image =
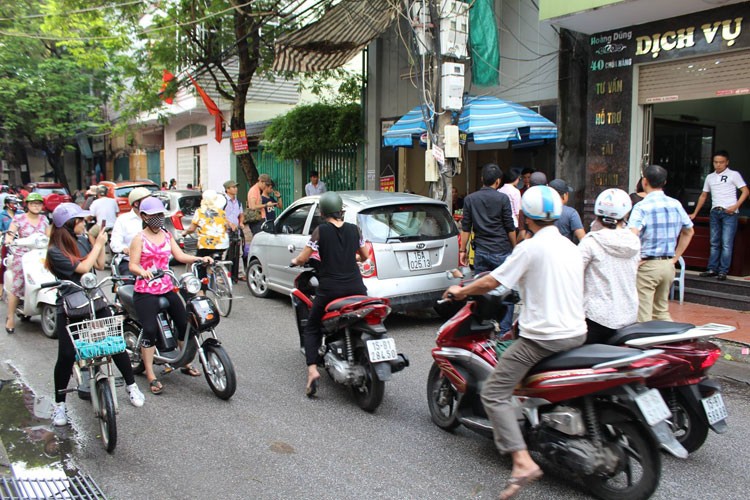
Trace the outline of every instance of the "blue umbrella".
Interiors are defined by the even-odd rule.
[[[419,136],[427,131],[424,118],[429,117],[430,123],[432,123],[434,115],[426,106],[417,106],[411,110],[397,121],[383,136],[383,142],[384,146],[400,147],[398,146],[412,147],[414,136]]]
[[[459,118],[459,129],[468,134],[468,138],[478,144],[545,139],[553,139],[557,137],[557,128],[555,124],[532,110],[516,103],[491,96],[465,96],[463,109]]]

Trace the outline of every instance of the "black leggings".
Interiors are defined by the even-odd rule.
[[[160,311],[159,302],[159,297],[165,297],[169,302],[168,312],[175,325],[177,337],[180,341],[184,341],[187,326],[186,313],[185,307],[179,295],[172,290],[162,295],[157,295],[135,292],[134,297],[134,302],[143,331],[142,347],[146,348],[155,346],[159,332],[158,315]]]
[[[224,249],[197,249],[196,254],[197,257],[203,257],[207,256],[211,257],[215,254],[223,255]],[[201,280],[201,289],[204,291],[208,289],[208,285],[202,283],[202,281],[207,275],[207,269],[205,265],[198,265],[197,270],[197,277]]]
[[[58,338],[58,356],[54,371],[55,399],[57,403],[64,403],[67,395],[63,392],[67,387],[71,377],[76,355],[74,346],[66,328],[68,320],[63,311],[62,307],[57,307],[56,330]],[[113,361],[123,376],[127,385],[135,384],[135,380],[129,357],[126,352],[123,352],[112,356]],[[107,317],[112,315],[109,309],[105,309],[98,313],[99,317]]]
[[[319,356],[318,352],[322,341],[321,320],[325,313],[326,306],[331,302],[339,298],[354,295],[366,295],[368,290],[363,286],[355,286],[351,288],[345,288],[332,291],[319,292],[314,298],[311,310],[304,331],[304,343],[306,362],[308,366],[317,364],[319,360]]]
[[[585,343],[588,344],[607,344],[609,340],[616,332],[616,330],[605,326],[591,320],[587,318],[586,321],[588,331]]]

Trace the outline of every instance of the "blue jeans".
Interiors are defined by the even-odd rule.
[[[501,254],[486,252],[481,250],[475,249],[474,258],[474,269],[475,273],[494,270],[502,264],[510,254]],[[508,304],[506,313],[500,321],[500,333],[503,334],[511,330],[512,326],[512,321],[514,310],[514,304]]]
[[[731,263],[733,246],[735,236],[738,224],[738,213],[731,214],[717,210],[710,211],[710,255],[707,269],[722,274],[727,274]]]

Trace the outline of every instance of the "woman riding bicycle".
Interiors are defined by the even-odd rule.
[[[107,240],[106,232],[101,230],[96,238],[85,235],[85,218],[92,214],[73,203],[62,203],[53,211],[52,218],[54,226],[51,233],[45,265],[59,280],[67,280],[80,283],[81,276],[95,269],[104,269],[104,250]],[[64,391],[67,387],[75,361],[76,351],[66,328],[69,321],[65,314],[63,303],[64,297],[78,290],[70,285],[61,285],[58,289],[56,328],[58,341],[58,356],[54,371],[55,398],[56,404],[53,415],[53,423],[57,426],[65,426],[67,422]],[[112,356],[113,361],[124,377],[131,404],[138,407],[144,406],[145,397],[136,385],[133,371],[126,351]],[[108,307],[96,312],[98,317],[112,316]]]
[[[211,257],[198,257],[186,254],[179,247],[168,231],[163,229],[165,218],[165,208],[160,200],[151,196],[140,203],[140,214],[146,228],[133,238],[130,248],[130,272],[137,277],[134,289],[134,300],[143,329],[143,338],[141,348],[141,354],[150,391],[154,394],[160,394],[164,387],[153,372],[153,361],[157,336],[160,330],[157,317],[160,310],[159,297],[165,297],[169,302],[169,313],[175,324],[178,335],[178,340],[181,348],[187,328],[185,307],[179,295],[174,291],[170,275],[154,279],[153,273],[158,270],[168,270],[171,256],[183,263],[192,263],[200,261],[211,263]],[[199,372],[189,364],[180,369],[182,373],[193,376],[200,376]]]
[[[227,199],[213,190],[205,190],[202,195],[201,206],[196,211],[189,227],[183,232],[183,236],[197,231],[198,238],[196,255],[200,257],[211,256],[215,253],[223,253],[229,248],[229,241],[228,225],[224,208]],[[199,267],[198,272],[198,277],[202,282],[206,275],[205,267]],[[203,284],[201,289],[206,290],[207,285]]]
[[[26,198],[27,212],[16,215],[11,223],[6,236],[6,244],[11,243],[14,237],[23,238],[39,233],[49,236],[50,228],[47,219],[41,214],[43,207],[43,197],[38,193],[31,193]],[[18,306],[19,298],[24,296],[25,286],[25,281],[22,264],[22,256],[31,249],[28,248],[16,248],[11,270],[13,274],[13,280],[10,287],[10,293],[8,297],[8,304],[6,322],[6,332],[12,335],[15,331],[15,312]]]

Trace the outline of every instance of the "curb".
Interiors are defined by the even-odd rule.
[[[750,364],[750,344],[743,342],[718,338],[714,338],[710,340],[714,340],[722,349],[722,359],[728,362],[737,362],[744,365]]]

